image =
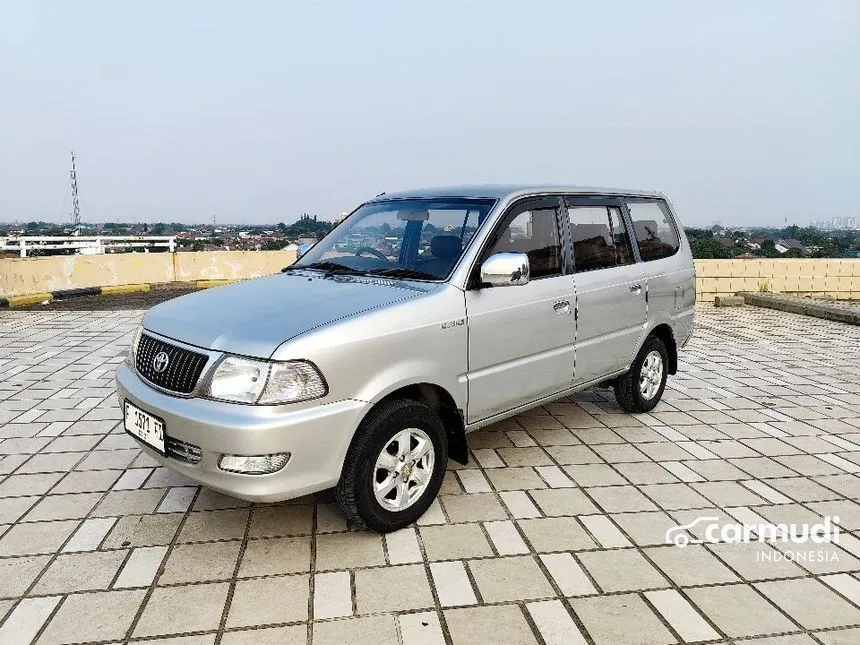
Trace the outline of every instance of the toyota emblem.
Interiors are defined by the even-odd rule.
[[[169,357],[167,353],[163,351],[159,351],[155,356],[152,363],[153,369],[156,373],[161,373],[165,371],[169,363]]]

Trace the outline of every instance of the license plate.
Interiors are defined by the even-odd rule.
[[[125,401],[124,416],[124,426],[125,430],[145,443],[161,453],[165,453],[164,424],[162,420],[130,403],[129,401]]]

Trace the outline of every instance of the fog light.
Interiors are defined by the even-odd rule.
[[[247,474],[266,474],[275,472],[283,468],[288,463],[290,456],[288,452],[268,455],[251,456],[223,455],[220,459],[219,464],[219,468],[224,471]]]

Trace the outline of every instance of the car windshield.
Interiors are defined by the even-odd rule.
[[[495,201],[491,199],[464,199],[446,198],[396,200],[366,203],[353,213],[297,261],[292,267],[318,268],[322,270],[381,275],[393,278],[429,280],[442,280],[448,276],[477,230],[485,220]]]

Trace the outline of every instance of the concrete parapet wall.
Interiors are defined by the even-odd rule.
[[[740,292],[768,292],[802,296],[830,297],[843,300],[860,299],[860,259],[799,259],[706,259],[696,260],[696,277],[697,299],[704,302],[713,302],[716,296],[728,296]]]
[[[295,261],[295,251],[217,251],[213,252],[140,253],[0,259],[0,298],[70,289],[145,283],[158,283],[182,281],[244,279],[275,273]],[[696,259],[697,299],[712,303],[716,296],[729,296],[741,291],[758,292],[762,290],[793,295],[808,295],[841,299],[860,299],[860,259]]]
[[[217,251],[211,252],[147,253],[59,256],[28,258],[0,258],[0,297],[5,297],[70,289],[144,283],[160,283],[182,281],[232,279],[245,279],[275,273],[296,260],[295,251]]]
[[[282,268],[291,264],[296,260],[296,251],[225,251],[221,252],[192,252],[174,253],[175,281],[241,279],[252,278],[279,272]]]

